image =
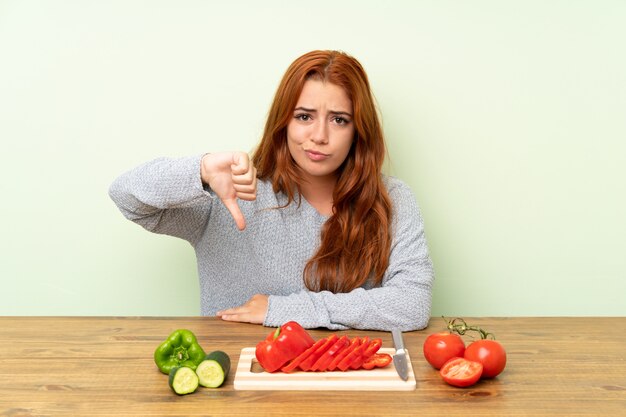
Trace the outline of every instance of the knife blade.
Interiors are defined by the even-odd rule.
[[[393,362],[397,372],[401,379],[408,381],[409,366],[401,332],[397,329],[392,329],[392,336],[396,352],[393,356]]]

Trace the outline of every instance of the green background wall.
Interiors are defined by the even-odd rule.
[[[357,57],[367,70],[382,113],[390,154],[389,172],[407,181],[414,191],[422,209],[436,271],[433,315],[626,315],[626,220],[626,53],[626,1],[319,1],[305,4],[291,1],[47,1],[0,0],[0,278],[2,285],[1,315],[199,315],[198,284],[193,251],[186,242],[147,233],[121,216],[107,195],[108,186],[119,173],[153,157],[189,155],[209,151],[255,148],[278,80],[292,60],[311,49],[342,49]]]

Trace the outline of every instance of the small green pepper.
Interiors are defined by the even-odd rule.
[[[161,372],[169,374],[172,368],[179,366],[184,366],[195,370],[199,363],[203,361],[205,355],[204,351],[197,341],[196,337],[191,331],[184,329],[179,329],[170,334],[168,338],[155,350],[154,355],[155,362]]]

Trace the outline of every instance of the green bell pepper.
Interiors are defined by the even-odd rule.
[[[202,362],[205,356],[205,352],[197,341],[196,337],[191,331],[184,329],[179,329],[170,334],[168,338],[154,351],[154,360],[160,371],[168,375],[173,367],[184,366],[195,370],[198,364]]]

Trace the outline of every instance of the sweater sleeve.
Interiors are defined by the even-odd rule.
[[[160,158],[143,164],[119,176],[110,186],[109,195],[126,218],[140,225],[151,232],[175,236],[190,241],[193,245],[197,241],[209,217],[213,198],[207,189],[203,186],[200,176],[201,155],[183,158]]]
[[[425,236],[423,220],[414,197],[408,186],[398,180],[394,180],[389,192],[394,204],[393,225],[393,239],[389,265],[382,282],[381,286],[367,289],[362,286],[348,293],[335,294],[329,291],[313,292],[306,290],[284,296],[270,296],[268,311],[264,325],[272,327],[276,327],[290,320],[295,320],[307,328],[323,327],[334,330],[351,328],[389,331],[393,328],[409,331],[425,328],[429,322],[434,274]]]

